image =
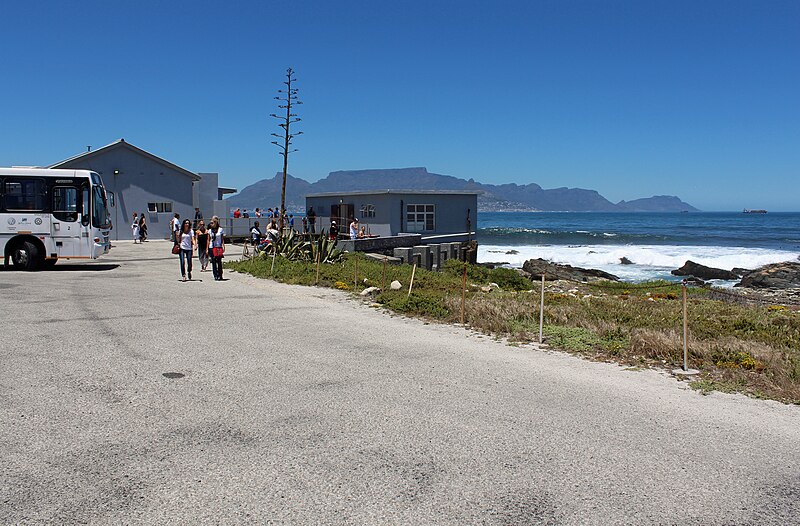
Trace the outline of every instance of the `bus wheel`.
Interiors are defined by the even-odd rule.
[[[51,259],[45,259],[44,263],[44,267],[48,269],[49,269],[55,266],[57,262],[57,258],[53,258]]]
[[[36,246],[32,242],[25,241],[14,249],[12,252],[12,261],[15,268],[27,271],[36,271],[39,267],[40,261],[39,252]]]

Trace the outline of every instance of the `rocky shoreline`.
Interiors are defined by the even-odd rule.
[[[766,265],[752,270],[737,268],[729,270],[709,267],[687,260],[681,268],[673,270],[671,274],[678,276],[695,285],[705,286],[707,280],[741,280],[735,286],[735,290],[720,290],[719,294],[746,302],[781,303],[789,303],[800,305],[800,262],[790,261]],[[601,270],[576,267],[569,265],[556,263],[539,258],[526,260],[519,272],[524,276],[536,282],[544,275],[546,281],[589,283],[601,281],[620,282],[619,277]],[[620,264],[630,264],[627,260]]]

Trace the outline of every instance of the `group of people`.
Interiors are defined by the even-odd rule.
[[[272,208],[268,208],[266,212],[262,211],[260,208],[256,208],[254,212],[254,218],[260,218],[264,217],[271,220],[279,221],[282,215],[284,224],[293,227],[294,225],[294,218],[293,214],[286,214],[286,210],[281,214],[280,210],[277,206],[274,210]],[[245,209],[236,208],[233,213],[233,218],[250,218],[250,213]]]
[[[223,277],[222,260],[225,251],[224,230],[221,226],[217,216],[213,216],[207,228],[203,219],[198,219],[195,226],[188,218],[180,222],[180,216],[176,213],[172,221],[173,242],[179,256],[182,281],[192,280],[192,260],[195,250],[201,266],[201,272],[206,272],[209,261],[211,262],[213,276],[215,281],[221,281]]]
[[[134,212],[131,227],[134,243],[141,243],[147,240],[147,226],[144,213],[140,215]]]
[[[250,241],[251,245],[258,247],[259,250],[265,250],[271,243],[276,243],[280,235],[280,231],[275,219],[272,219],[267,226],[265,234],[261,232],[259,221],[255,221],[253,226],[250,230]]]
[[[357,239],[364,238],[368,237],[365,226],[361,226],[359,229],[359,220],[355,217],[349,225],[349,233],[350,239]]]

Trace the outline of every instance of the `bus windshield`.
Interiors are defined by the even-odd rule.
[[[102,186],[92,185],[92,225],[96,228],[106,228],[110,227],[110,215],[104,189]]]

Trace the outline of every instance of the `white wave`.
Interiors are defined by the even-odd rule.
[[[724,269],[741,268],[753,269],[767,264],[798,259],[798,253],[773,249],[711,246],[637,245],[587,245],[577,246],[555,245],[527,246],[480,245],[478,255],[479,261],[507,262],[510,266],[519,267],[528,259],[541,258],[555,262],[586,268],[594,268],[606,271],[616,275],[625,280],[636,282],[670,277],[670,271],[681,266],[688,260],[711,267]],[[624,257],[635,263],[631,265],[621,265],[619,260]],[[516,254],[506,254],[510,251],[516,251]]]

